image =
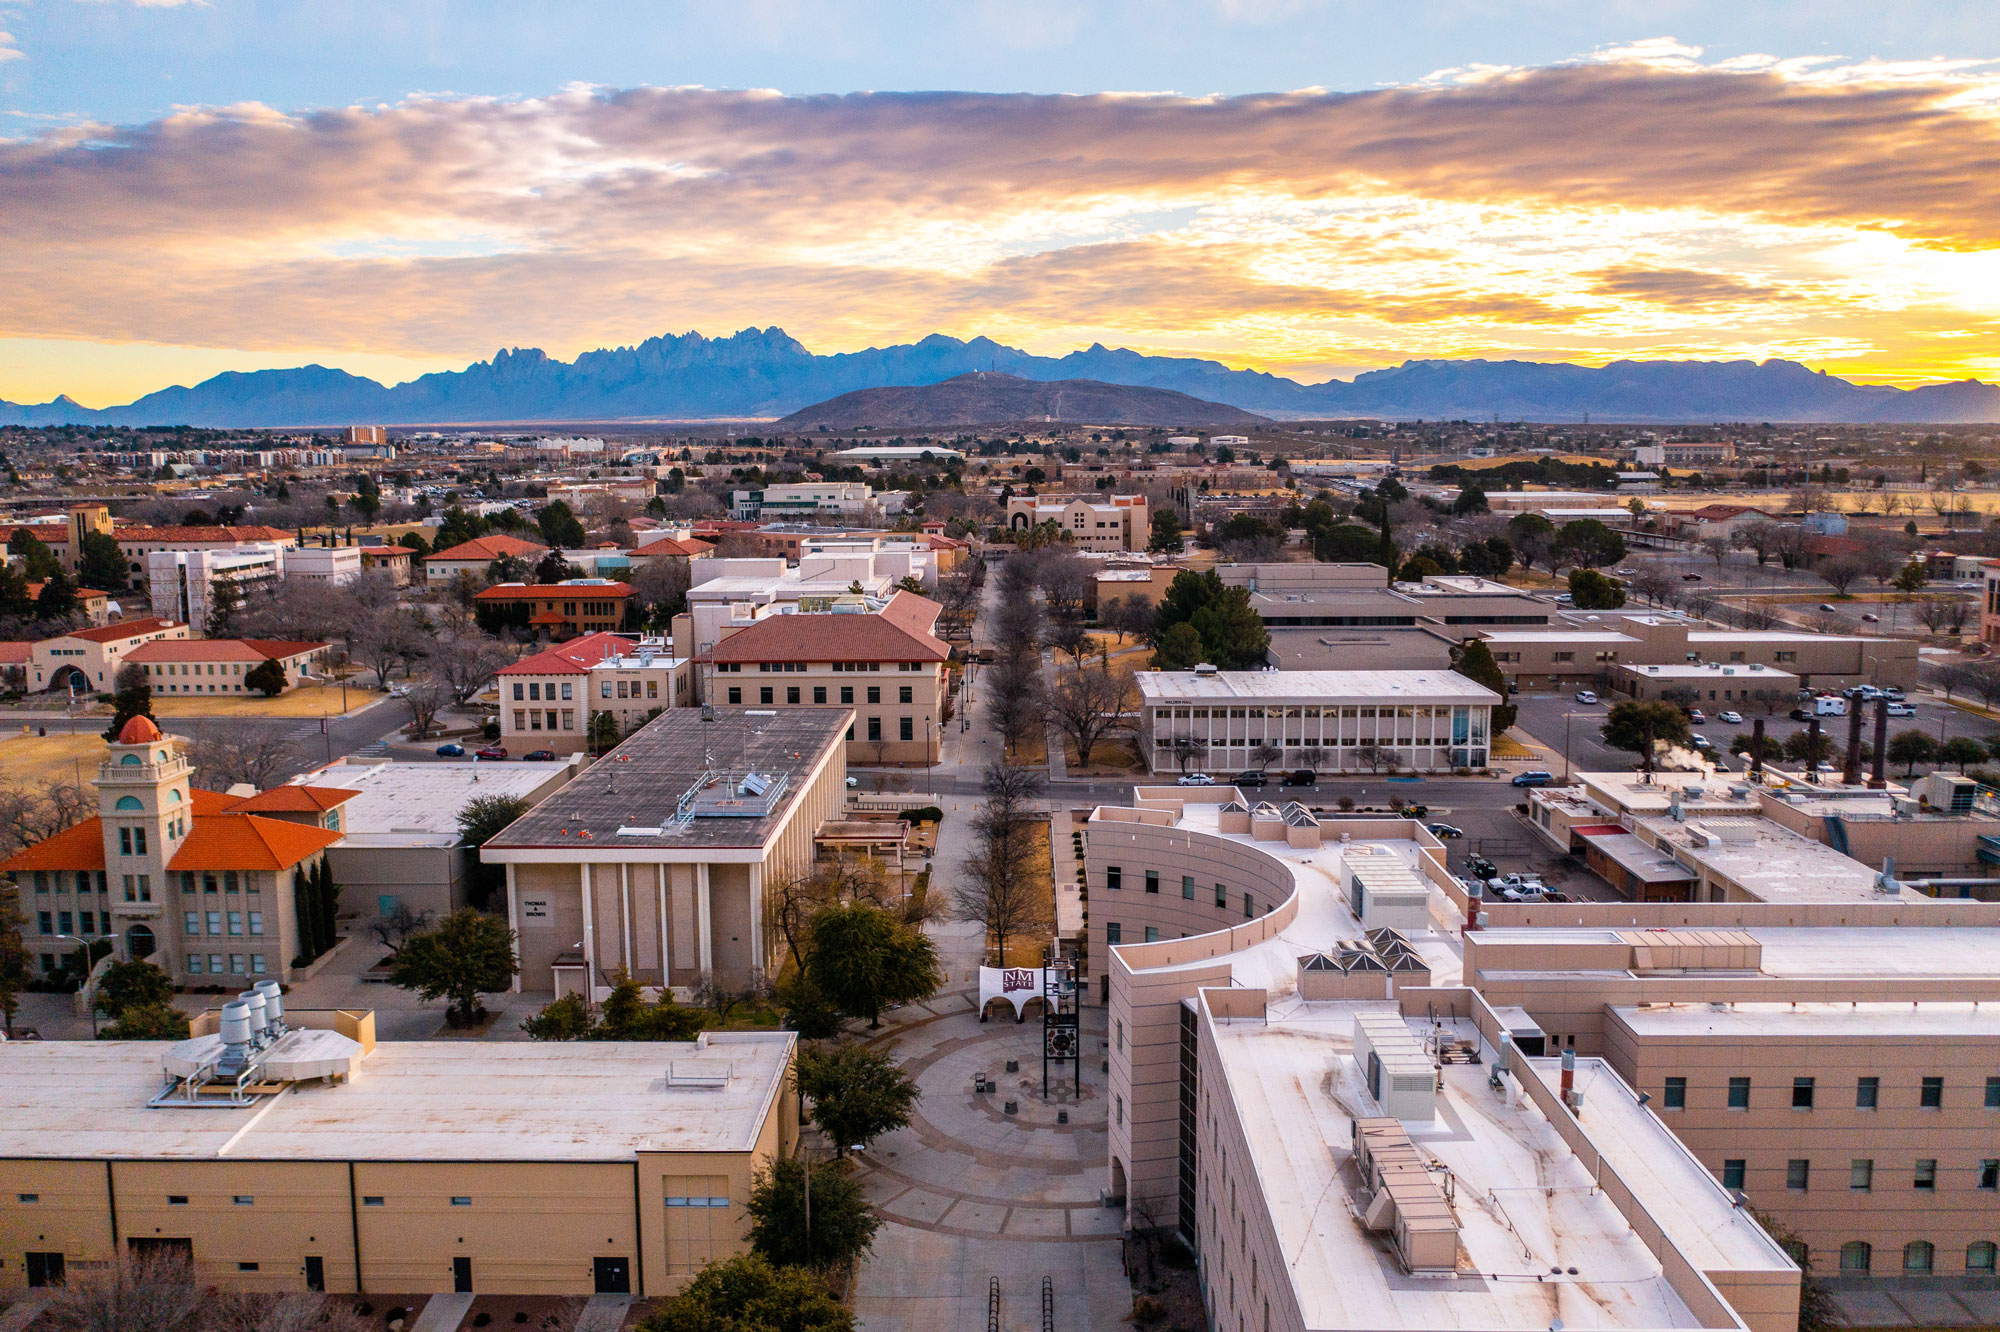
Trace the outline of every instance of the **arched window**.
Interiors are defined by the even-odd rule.
[[[1971,1273],[1994,1273],[1996,1269],[1996,1253],[2000,1253],[1993,1241],[1977,1241],[1968,1246],[1966,1256],[1966,1270]]]
[[[140,800],[133,796],[128,795],[119,798],[114,807],[117,811],[142,810],[143,806]]]
[[[132,960],[139,960],[149,956],[155,951],[155,939],[152,929],[142,924],[135,924],[128,929],[126,937],[128,954]]]
[[[169,803],[180,803],[183,797],[180,791],[174,788],[170,788],[168,795]]]
[[[138,755],[128,753],[121,758],[120,763],[124,766],[137,766],[141,765],[142,761]]]
[[[1933,1270],[1934,1258],[1934,1247],[1930,1242],[1919,1240],[1906,1244],[1903,1259],[1903,1269],[1905,1273],[1927,1274]]]
[[[1851,1241],[1841,1245],[1839,1266],[1842,1273],[1847,1274],[1865,1275],[1870,1271],[1872,1256],[1871,1245],[1862,1241]]]

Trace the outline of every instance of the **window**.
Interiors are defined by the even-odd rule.
[[[228,935],[240,937],[243,933],[243,920],[241,911],[231,911],[227,913]]]
[[[1114,921],[1106,923],[1106,937],[1107,945],[1116,945],[1122,943],[1122,929],[1120,923]]]
[[[1922,1079],[1920,1090],[1920,1108],[1941,1108],[1944,1080],[1942,1076],[1927,1076]]]
[[[1219,909],[1227,909],[1227,890],[1225,884],[1217,883],[1215,887],[1215,906]]]
[[[450,1201],[450,1205],[456,1207],[468,1207],[472,1205],[472,1199],[468,1196],[453,1196]]]
[[[759,688],[759,700],[761,705],[771,705],[774,701],[774,689],[770,686],[764,686]]]
[[[1787,1164],[1786,1187],[1791,1190],[1805,1191],[1809,1188],[1810,1163],[1808,1159],[1789,1159]]]
[[[1663,1099],[1663,1109],[1684,1109],[1685,1103],[1687,1081],[1686,1077],[1667,1077],[1664,1082]]]
[[[1246,891],[1243,895],[1242,901],[1243,905],[1243,917],[1247,919],[1254,917],[1254,907],[1252,895]]]
[[[234,1195],[232,1199],[233,1205],[240,1206],[249,1206],[254,1205],[254,1196],[248,1195]]]
[[[18,1202],[22,1204],[34,1204],[39,1202],[39,1195],[35,1193],[21,1193],[17,1195]]]
[[[1744,1159],[1727,1159],[1723,1162],[1722,1177],[1723,1188],[1739,1190],[1744,1187],[1746,1170]]]
[[[264,932],[262,911],[253,911],[248,913],[249,932],[250,936],[262,936]]]
[[[880,716],[872,716],[867,719],[867,739],[872,742],[882,740],[881,720]]]
[[[1842,1273],[1861,1275],[1867,1274],[1870,1270],[1872,1250],[1870,1245],[1862,1241],[1851,1241],[1841,1245],[1839,1266]]]
[[[788,686],[786,689],[786,703],[795,705],[801,702],[801,691],[799,686]]]
[[[1184,900],[1192,901],[1195,897],[1195,884],[1192,876],[1184,875],[1182,879],[1182,896]]]
[[[1105,868],[1105,885],[1108,890],[1122,890],[1122,866],[1112,865]]]
[[[184,934],[191,936],[197,936],[201,933],[199,912],[190,911],[184,913]]]
[[[232,953],[229,956],[229,970],[231,974],[245,974],[246,967],[244,954]]]
[[[1160,890],[1160,876],[1158,870],[1146,870],[1145,875],[1145,892],[1156,895]]]
[[[560,696],[562,701],[573,701],[573,683],[565,682],[560,685],[561,692]]]
[[[1861,1077],[1857,1079],[1856,1102],[1856,1109],[1877,1109],[1879,1098],[1879,1077]]]
[[[866,689],[866,702],[870,704],[879,704],[881,700],[881,690],[879,686],[868,686]]]
[[[851,705],[854,701],[854,690],[852,686],[842,685],[840,689],[839,702],[844,705]]]
[[[1814,1101],[1814,1079],[1810,1077],[1794,1077],[1792,1093],[1792,1108],[1812,1109]]]
[[[525,696],[525,689],[523,683],[517,682],[512,685],[512,699],[515,701],[523,701]]]
[[[817,705],[824,705],[827,701],[827,691],[825,686],[813,686],[813,703]]]
[[[742,701],[742,692],[741,687],[735,686],[728,687],[728,703],[734,705],[740,705]]]
[[[1144,942],[1149,943],[1158,941],[1159,937],[1159,932],[1158,927],[1148,926],[1144,928]]]
[[[1936,1160],[1932,1158],[1919,1158],[1915,1164],[1913,1187],[1920,1190],[1936,1190]]]
[[[899,686],[899,703],[908,705],[913,703],[913,687],[908,685]]]
[[[187,971],[192,975],[199,975],[204,973],[203,956],[197,952],[189,955],[186,961]]]
[[[262,953],[249,955],[251,975],[264,975],[267,969],[266,958]]]
[[[1904,1248],[1903,1269],[1905,1273],[1928,1274],[1933,1270],[1934,1256],[1934,1246],[1928,1241],[1919,1240],[1908,1243]]]
[[[1996,1245],[1990,1241],[1976,1241],[1968,1246],[1966,1254],[1966,1271],[1976,1273],[1994,1273],[1996,1264]]]
[[[912,717],[904,716],[899,719],[899,738],[903,741],[910,741],[914,739],[914,722]]]
[[[240,1261],[237,1265],[237,1271],[254,1272],[259,1270],[260,1264],[254,1261]]]
[[[218,911],[211,911],[206,913],[207,921],[207,934],[214,936],[219,936],[223,933],[222,926],[223,914]]]
[[[1850,1163],[1850,1187],[1851,1191],[1867,1192],[1872,1190],[1873,1159],[1852,1159]]]
[[[1751,1079],[1747,1077],[1731,1077],[1728,1083],[1727,1106],[1732,1109],[1749,1109]]]
[[[539,682],[529,684],[529,701],[541,701],[541,687]]]
[[[1984,1104],[1985,1108],[2000,1108],[2000,1077],[1988,1077],[1985,1081],[1985,1087]]]
[[[188,1204],[188,1195],[169,1195],[167,1199],[168,1206],[184,1206]]]
[[[362,1205],[372,1207],[380,1207],[385,1205],[384,1196],[378,1195],[362,1197]]]
[[[1982,1190],[1993,1190],[2000,1189],[2000,1159],[1985,1159],[1980,1162],[1977,1187]]]

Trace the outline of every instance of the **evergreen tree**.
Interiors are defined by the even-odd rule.
[[[1507,701],[1510,697],[1506,679],[1486,643],[1472,638],[1452,650],[1452,669],[1462,676],[1495,692],[1503,700],[1492,707],[1491,734],[1496,737],[1514,724],[1518,714],[1518,707]]]
[[[115,539],[110,535],[95,531],[86,531],[82,537],[77,567],[78,579],[82,586],[106,592],[114,592],[126,587],[129,581],[126,557]]]
[[[281,663],[273,658],[267,658],[244,675],[244,688],[257,690],[269,697],[276,697],[287,688],[289,681]]]
[[[797,1157],[781,1157],[764,1166],[753,1178],[747,1209],[750,1216],[750,1241],[755,1252],[774,1264],[809,1268],[822,1271],[843,1268],[868,1252],[880,1223],[845,1160],[810,1164]]]
[[[64,621],[78,612],[79,603],[74,582],[59,568],[44,581],[35,601],[35,613],[38,620],[54,623]]]
[[[27,580],[33,582],[44,581],[61,570],[61,565],[50,549],[31,531],[24,527],[17,527],[8,540],[7,548],[10,553],[18,557]]]
[[[114,741],[127,722],[134,716],[144,716],[152,720],[152,687],[144,666],[137,663],[129,663],[120,668],[114,679],[116,687],[113,700],[114,714],[103,736],[106,741]]]

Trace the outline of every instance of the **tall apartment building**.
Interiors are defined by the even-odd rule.
[[[1020,530],[1049,522],[1057,523],[1072,544],[1083,550],[1144,551],[1150,539],[1150,518],[1147,499],[1143,494],[1113,495],[1082,497],[1054,495],[1014,496],[1007,501],[1005,520],[1010,529]]]

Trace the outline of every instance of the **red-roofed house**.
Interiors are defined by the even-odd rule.
[[[101,627],[109,622],[109,594],[99,590],[83,588],[76,588],[75,593],[78,608],[90,622],[93,627]],[[25,584],[29,600],[38,600],[47,583],[37,581]]]
[[[244,677],[266,661],[276,660],[285,672],[288,689],[301,684],[306,673],[323,673],[330,642],[185,638],[154,641],[140,646],[127,653],[124,660],[145,666],[156,694],[217,694],[242,695],[259,691],[244,688]]]
[[[35,643],[29,665],[28,690],[35,692],[60,689],[83,693],[112,692],[117,671],[128,653],[148,643],[188,638],[188,626],[156,617],[147,617],[71,632]]]
[[[475,614],[482,627],[493,633],[503,626],[526,627],[542,638],[561,640],[588,633],[617,630],[624,625],[634,589],[624,582],[600,579],[576,579],[554,584],[503,583],[486,588],[475,594]]]
[[[942,737],[949,648],[935,633],[939,604],[912,592],[900,591],[875,610],[859,597],[823,612],[769,614],[741,628],[726,629],[707,657],[707,701],[755,707],[847,706],[855,712],[847,737],[849,763],[928,764],[936,762]]]
[[[301,881],[342,838],[338,806],[354,793],[290,787],[244,799],[195,789],[185,738],[163,734],[146,718],[134,718],[109,747],[95,779],[100,813],[7,859],[0,866],[21,887],[25,944],[41,972],[55,971],[85,943],[109,936],[127,957],[151,959],[182,985],[246,985],[260,976],[289,980],[292,960],[303,952],[298,920]]]
[[[600,742],[616,742],[667,708],[688,706],[694,701],[692,663],[672,655],[663,639],[633,639],[623,635],[601,632],[574,638],[514,663],[498,671],[502,744],[516,752],[551,751],[561,757],[586,749],[593,721],[602,715]]]
[[[474,539],[424,557],[426,583],[450,583],[461,571],[481,579],[493,561],[503,555],[512,555],[532,563],[541,560],[548,547],[538,543],[498,533]]]

